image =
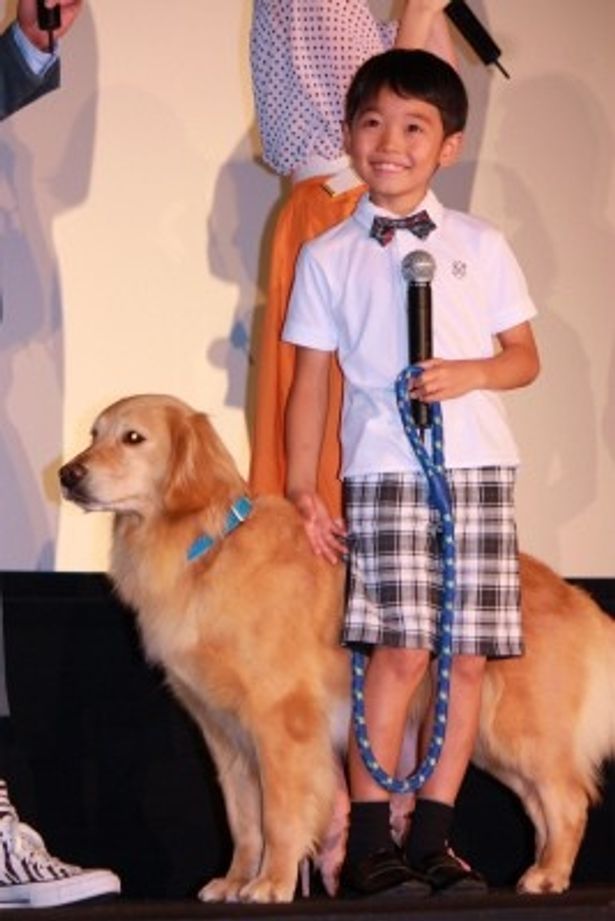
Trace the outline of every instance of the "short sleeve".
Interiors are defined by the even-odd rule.
[[[494,237],[491,241],[491,253],[488,262],[489,268],[490,288],[488,295],[491,308],[491,333],[495,335],[529,320],[533,318],[537,312],[528,290],[527,282],[519,264],[509,244],[499,231],[494,231]]]
[[[308,244],[301,249],[297,262],[294,282],[282,335],[284,341],[297,345],[324,351],[335,351],[338,345],[338,332],[331,307],[332,299],[331,288],[323,268],[314,257]]]

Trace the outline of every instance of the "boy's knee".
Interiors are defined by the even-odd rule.
[[[403,684],[413,683],[420,679],[427,670],[430,659],[430,651],[425,649],[413,649],[393,647],[378,647],[374,652],[372,658],[374,664],[385,669],[390,677]]]
[[[486,667],[486,658],[483,656],[460,654],[453,657],[451,669],[453,680],[466,682],[471,684],[481,682],[484,676]]]

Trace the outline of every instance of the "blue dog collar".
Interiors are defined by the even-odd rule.
[[[222,537],[226,536],[242,524],[250,515],[252,511],[252,502],[245,496],[238,499],[232,506],[228,514],[223,527]],[[218,540],[206,534],[203,534],[196,538],[190,547],[187,552],[187,559],[190,562],[207,553]]]

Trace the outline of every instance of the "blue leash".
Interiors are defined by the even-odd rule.
[[[417,791],[433,773],[443,748],[448,712],[452,650],[451,642],[455,597],[455,556],[454,525],[450,492],[445,476],[442,414],[440,404],[431,404],[432,428],[432,458],[424,447],[413,421],[409,393],[410,380],[422,372],[421,367],[411,366],[400,373],[395,384],[398,407],[405,432],[427,479],[429,491],[429,503],[439,514],[439,538],[442,566],[441,609],[438,634],[438,661],[434,728],[426,756],[413,774],[404,779],[397,779],[388,774],[377,761],[368,739],[363,688],[368,656],[356,650],[352,655],[352,712],[354,729],[363,762],[374,780],[387,791],[397,793],[409,793]]]

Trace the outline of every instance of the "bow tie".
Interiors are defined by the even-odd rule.
[[[424,239],[437,227],[426,211],[424,210],[408,217],[395,219],[382,216],[374,217],[369,236],[374,238],[383,246],[388,245],[393,238],[395,231],[400,229],[409,230],[420,239]]]

